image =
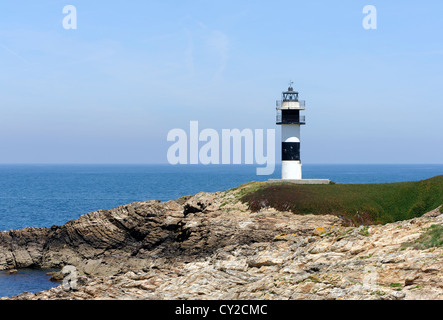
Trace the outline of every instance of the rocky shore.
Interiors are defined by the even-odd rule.
[[[24,268],[62,268],[69,265],[74,266],[78,272],[77,290],[65,290],[62,285],[37,294],[25,293],[11,299],[26,300],[59,299],[267,299],[443,299],[443,248],[420,248],[411,244],[422,236],[432,225],[443,225],[443,216],[438,209],[420,218],[383,225],[354,227],[347,226],[339,217],[330,215],[297,215],[268,208],[252,213],[245,204],[238,200],[243,188],[213,193],[203,193],[166,202],[150,201],[133,203],[110,210],[93,212],[67,224],[50,228],[29,228],[21,230],[0,232],[0,271]]]

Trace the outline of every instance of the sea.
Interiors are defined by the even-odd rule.
[[[231,165],[209,166],[198,165],[174,166],[166,165],[0,165],[0,230],[20,229],[26,227],[50,227],[54,225],[62,225],[87,213],[102,209],[109,209],[136,201],[151,200],[166,201],[201,192],[214,192],[233,188],[248,182],[280,178],[281,167],[277,166],[273,176],[257,176],[255,165]],[[304,178],[321,179],[329,179],[334,182],[350,184],[398,182],[423,180],[439,175],[443,175],[443,164],[419,164],[415,165],[387,164],[372,165],[358,164],[304,164],[303,169]],[[0,297],[13,296],[25,291],[36,292],[48,289],[59,284],[48,281],[47,270],[20,270],[16,275],[9,275],[0,271]]]

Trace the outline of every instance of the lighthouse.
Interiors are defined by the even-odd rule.
[[[299,100],[299,93],[293,89],[291,80],[288,90],[282,93],[282,99],[277,101],[277,125],[281,125],[282,153],[282,180],[302,180],[302,165],[300,151],[300,138],[301,126],[306,124],[305,120],[305,116],[300,115],[300,112],[305,110],[305,101]]]
[[[306,124],[306,120],[304,115],[300,115],[300,112],[305,110],[305,101],[299,100],[299,93],[293,89],[291,80],[288,90],[282,93],[282,99],[277,101],[276,105],[277,113],[277,125],[281,125],[282,151],[282,179],[269,179],[268,182],[273,183],[279,183],[310,184],[329,184],[332,182],[328,179],[303,179],[302,170],[302,166],[300,148],[301,143],[300,138],[301,126]]]

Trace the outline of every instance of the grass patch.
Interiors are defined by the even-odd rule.
[[[369,227],[367,226],[366,226],[362,227],[362,228],[358,230],[359,234],[363,235],[364,236],[368,236],[366,237],[370,236],[369,231]]]
[[[403,248],[412,247],[416,249],[422,250],[432,248],[439,247],[443,247],[443,225],[433,225],[428,228],[425,232],[419,239],[412,243],[406,243],[402,246]]]
[[[242,185],[236,188],[231,189],[228,191],[236,191],[236,196],[238,199],[243,197],[248,194],[253,193],[259,190],[265,186],[267,184],[263,182],[251,182]]]
[[[222,203],[219,208],[220,208],[220,209],[229,204],[229,203],[230,202],[226,201]]]
[[[443,176],[438,176],[427,180],[415,182],[388,183],[382,184],[342,184],[320,185],[299,185],[288,183],[275,184],[259,183],[253,183],[242,186],[239,192],[239,199],[243,202],[248,204],[250,210],[257,211],[263,208],[272,207],[280,211],[290,211],[296,214],[330,214],[339,216],[346,220],[349,225],[355,226],[386,223],[415,218],[440,206],[443,202]]]
[[[383,296],[387,294],[386,293],[382,291],[378,290],[376,291],[371,292],[371,295]]]

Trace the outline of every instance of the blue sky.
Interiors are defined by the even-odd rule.
[[[190,120],[198,120],[201,128],[228,129],[279,129],[275,124],[275,103],[291,78],[302,99],[307,100],[307,126],[302,128],[302,158],[304,163],[443,163],[443,32],[443,3],[438,1],[293,1],[45,1],[16,0],[0,3],[0,163],[166,163],[167,148],[172,144],[166,141],[168,131],[175,128],[188,129]],[[62,25],[64,6],[69,4],[77,8],[78,30],[65,30]],[[369,4],[377,6],[377,30],[364,30],[362,8]]]

